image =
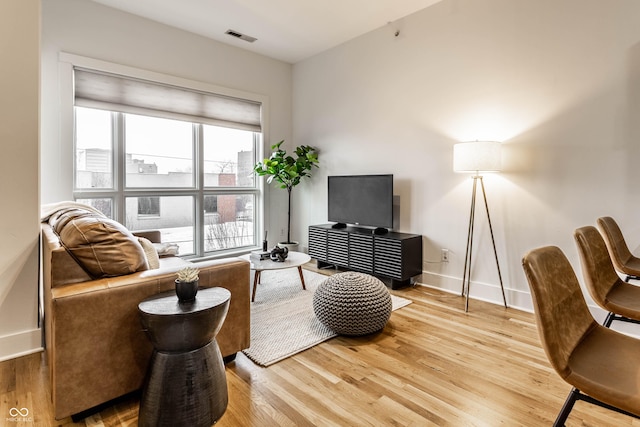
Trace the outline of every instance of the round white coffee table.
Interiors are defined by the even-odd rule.
[[[301,281],[302,287],[305,291],[306,289],[302,268],[301,266],[310,261],[311,257],[304,253],[290,251],[284,262],[276,262],[269,259],[263,260],[256,260],[251,258],[249,254],[240,257],[251,262],[250,268],[255,271],[254,276],[254,281],[251,301],[254,302],[257,286],[260,282],[261,272],[265,270],[277,270],[297,267]]]

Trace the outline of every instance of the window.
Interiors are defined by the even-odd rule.
[[[106,188],[110,189],[114,188],[113,173],[113,155],[111,119],[111,113],[107,111],[82,108],[76,109],[75,132],[76,155],[75,160],[75,188]]]
[[[90,205],[97,209],[101,212],[106,216],[110,218],[114,218],[112,198],[104,198],[82,199],[76,198],[76,201],[85,204]]]
[[[205,256],[241,248],[256,247],[258,231],[262,228],[254,208],[261,194],[252,171],[261,138],[258,109],[258,124],[252,123],[234,123],[238,118],[224,111],[211,119],[217,109],[208,104],[208,111],[177,111],[176,103],[166,102],[166,110],[158,110],[158,99],[150,97],[153,110],[146,104],[137,80],[84,70],[75,70],[74,140],[75,144],[74,196],[76,200],[94,206],[106,215],[122,223],[131,230],[159,229],[164,242],[174,242],[180,246],[180,255]],[[144,81],[144,89],[151,93],[154,89],[181,96],[182,104],[189,104],[188,96],[195,95],[199,105],[220,101],[218,108],[242,107],[255,110],[255,102],[227,98]],[[125,101],[116,98],[122,90],[130,90],[133,95]],[[116,95],[109,95],[110,84],[112,88]],[[103,89],[93,91],[95,85]]]

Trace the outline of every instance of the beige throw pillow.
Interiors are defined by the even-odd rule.
[[[157,251],[152,242],[147,239],[143,237],[137,237],[143,249],[150,270],[151,269],[158,269],[160,265],[159,262],[159,256]]]

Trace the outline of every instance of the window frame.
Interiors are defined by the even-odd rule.
[[[266,196],[263,180],[256,177],[253,187],[204,187],[204,172],[203,147],[203,124],[194,124],[195,157],[194,166],[194,187],[186,188],[125,188],[126,169],[125,164],[123,113],[112,112],[112,137],[115,141],[112,155],[114,184],[114,188],[84,189],[76,188],[76,173],[75,126],[73,98],[73,67],[82,67],[144,79],[200,91],[249,100],[261,103],[261,113],[262,131],[253,133],[254,161],[263,157],[265,138],[268,133],[268,97],[261,95],[227,88],[121,65],[65,53],[60,53],[60,66],[61,86],[63,95],[61,115],[61,132],[64,140],[69,141],[68,148],[73,163],[71,181],[73,199],[83,199],[104,198],[111,199],[114,219],[125,224],[126,197],[151,197],[190,196],[194,197],[194,254],[183,256],[189,259],[208,259],[246,253],[259,247],[259,237],[264,233]],[[204,252],[205,242],[205,226],[204,195],[241,195],[248,194],[253,195],[254,205],[254,245],[219,250],[214,252]]]

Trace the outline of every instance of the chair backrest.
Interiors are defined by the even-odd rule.
[[[565,255],[557,246],[547,246],[530,251],[523,257],[522,264],[532,295],[538,330],[543,347],[552,366],[562,378],[566,378],[570,373],[568,362],[572,353],[583,338],[589,331],[599,326],[589,312],[576,275]]]
[[[609,312],[605,305],[606,299],[609,292],[613,286],[622,281],[617,273],[604,240],[599,231],[594,226],[585,226],[575,230],[574,235],[580,256],[583,275],[587,289],[596,303]]]
[[[597,224],[603,236],[611,258],[616,269],[621,272],[625,273],[625,263],[633,256],[627,245],[623,235],[616,221],[611,217],[602,217],[597,219]]]

